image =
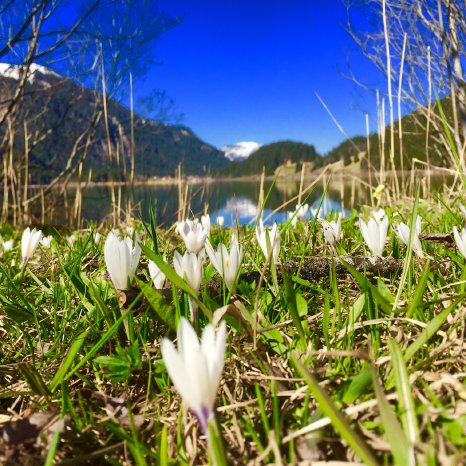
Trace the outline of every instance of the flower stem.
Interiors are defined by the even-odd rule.
[[[189,296],[188,297],[188,301],[190,313],[191,320],[194,328],[197,329],[198,327],[198,312],[197,305],[193,297]]]
[[[218,427],[215,417],[212,417],[208,422],[208,430],[207,435],[209,455],[210,461],[213,466],[227,466],[227,460],[224,445],[223,439]]]

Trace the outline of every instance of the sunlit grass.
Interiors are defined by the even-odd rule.
[[[414,200],[386,208],[390,223],[383,256],[401,260],[396,267],[381,267],[379,276],[350,261],[357,256],[367,256],[355,211],[342,220],[342,235],[335,249],[326,244],[320,226],[314,221],[287,223],[280,228],[280,252],[265,268],[266,258],[257,242],[255,231],[250,227],[211,228],[210,241],[216,250],[219,243],[228,245],[234,233],[244,251],[242,268],[232,294],[205,257],[200,292],[196,294],[173,269],[173,251],[186,252],[185,246],[176,232],[156,230],[154,224],[136,227],[143,252],[132,288],[116,292],[107,274],[102,247],[109,230],[101,229],[102,240],[96,241],[94,231],[74,232],[75,240],[72,244],[55,231],[49,248],[40,246],[21,270],[20,233],[5,226],[1,232],[4,240],[14,239],[14,248],[3,253],[0,269],[0,328],[2,343],[0,354],[0,461],[21,464],[28,459],[39,464],[105,464],[201,464],[207,462],[207,441],[194,416],[184,408],[161,359],[160,344],[164,336],[174,340],[181,316],[190,319],[190,305],[197,304],[199,335],[209,321],[226,320],[228,332],[225,366],[216,401],[216,417],[229,464],[293,464],[323,460],[360,461],[370,464],[437,464],[466,462],[466,410],[464,324],[466,315],[465,260],[447,234],[464,222],[456,205],[447,208],[436,201],[419,200],[414,206],[423,219],[423,234],[444,233],[439,239],[421,240],[425,259],[411,257],[408,264],[402,264],[408,249],[397,238],[393,226],[402,220],[409,224]],[[170,288],[155,290],[146,265],[151,258],[171,283]],[[325,274],[315,270],[316,258],[328,258]]]

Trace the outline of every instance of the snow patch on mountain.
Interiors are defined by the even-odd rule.
[[[234,161],[238,161],[245,160],[251,154],[262,146],[256,142],[246,141],[240,142],[222,147],[221,150],[225,153],[225,157],[226,157],[230,160]]]
[[[49,69],[44,66],[33,63],[29,66],[27,81],[32,84],[37,78],[40,75],[48,77],[60,78],[60,75]],[[7,63],[0,63],[0,76],[12,79],[19,80],[22,73],[22,69],[24,65],[15,65]]]

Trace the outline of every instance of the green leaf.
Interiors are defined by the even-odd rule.
[[[387,286],[384,281],[379,278],[378,277],[377,284],[377,288],[381,296],[389,303],[393,303],[395,299],[395,298],[388,287]]]
[[[347,404],[351,404],[363,394],[364,394],[371,385],[372,381],[370,367],[367,363],[363,368],[359,374],[351,378],[351,381],[343,396],[342,401]]]
[[[55,406],[50,396],[51,394],[47,386],[38,370],[32,364],[24,362],[17,365],[20,373],[21,373],[33,392],[40,396],[44,397],[49,407],[52,411],[55,407]]]
[[[136,281],[142,292],[152,308],[160,319],[173,330],[176,330],[175,310],[173,306],[169,305],[166,301],[163,295],[158,291],[153,288],[150,283],[145,283],[140,280],[136,278]]]

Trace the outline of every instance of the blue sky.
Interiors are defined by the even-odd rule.
[[[205,141],[218,147],[239,141],[256,141],[262,144],[284,139],[290,139],[314,144],[320,153],[325,153],[344,139],[315,96],[315,91],[321,96],[349,135],[365,134],[365,111],[374,114],[376,103],[374,94],[362,91],[347,77],[349,61],[352,71],[358,79],[372,86],[383,86],[383,82],[373,66],[363,57],[344,29],[347,19],[346,9],[340,0],[221,0],[160,0],[159,7],[171,15],[185,15],[182,23],[164,35],[158,46],[157,56],[161,64],[151,68],[144,81],[135,83],[135,97],[146,95],[154,88],[164,89],[175,101],[177,111],[185,115],[182,123],[189,127]],[[372,118],[372,130],[376,119]]]

